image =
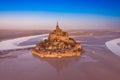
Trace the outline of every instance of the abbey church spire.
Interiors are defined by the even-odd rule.
[[[62,32],[62,31],[59,26],[58,21],[57,23],[55,33],[57,34],[61,34]]]
[[[56,30],[57,30],[61,29],[59,27],[58,21],[57,20]]]

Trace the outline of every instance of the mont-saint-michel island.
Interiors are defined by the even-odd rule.
[[[69,57],[76,56],[80,56],[84,51],[84,50],[81,44],[76,42],[74,39],[69,37],[69,33],[67,32],[65,32],[61,29],[60,28],[58,24],[58,21],[57,23],[55,31],[54,29],[53,32],[50,33],[48,39],[46,39],[43,41],[42,41],[36,45],[36,47],[32,50],[32,54],[36,55],[42,58],[47,57],[49,57],[54,58],[54,57],[58,58]]]
[[[120,80],[120,4],[120,0],[0,0],[0,80]]]

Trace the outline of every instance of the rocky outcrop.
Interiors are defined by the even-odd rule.
[[[76,42],[73,38],[69,38],[69,36],[68,32],[63,32],[59,27],[57,23],[56,29],[52,32],[50,33],[48,39],[46,39],[43,41],[37,44],[36,46],[32,51],[33,54],[38,56],[41,57],[55,57],[60,58],[65,57],[76,56],[80,56],[83,52],[84,51],[81,45],[82,44],[76,43]]]

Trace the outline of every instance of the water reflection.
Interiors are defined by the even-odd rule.
[[[58,73],[63,70],[64,70],[70,66],[70,64],[73,64],[74,62],[74,64],[78,62],[79,62],[80,58],[81,57],[70,57],[66,58],[60,58],[62,59],[54,58],[40,58],[41,61],[45,61],[51,65]]]

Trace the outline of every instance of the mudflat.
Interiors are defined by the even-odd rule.
[[[40,58],[36,56],[32,55],[31,51],[33,50],[31,49],[26,49],[7,51],[1,51],[0,56],[0,80],[119,80],[120,78],[119,73],[120,75],[120,57],[111,52],[105,45],[105,42],[113,39],[120,38],[120,32],[116,31],[110,31],[112,30],[107,31],[99,30],[87,30],[83,31],[79,30],[74,30],[76,31],[69,31],[71,36],[72,37],[78,42],[80,42],[85,50],[84,54],[83,54],[79,57],[73,57],[57,59],[58,58]]]

